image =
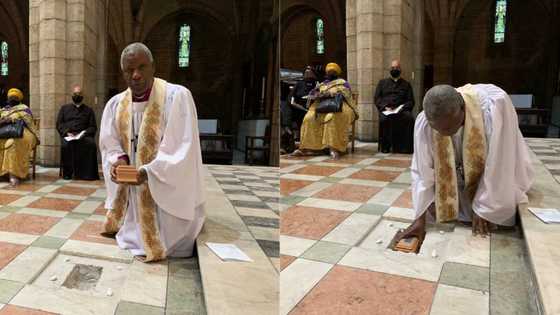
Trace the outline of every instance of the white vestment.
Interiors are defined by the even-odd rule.
[[[183,86],[166,83],[166,92],[161,124],[162,138],[155,159],[142,167],[147,171],[149,188],[157,209],[157,221],[160,239],[168,257],[185,257],[192,256],[195,240],[204,224],[204,173],[201,155],[196,108],[190,91]],[[104,178],[107,190],[106,209],[112,209],[117,193],[118,185],[111,181],[110,171],[111,165],[117,161],[119,157],[126,154],[122,147],[117,124],[117,106],[126,94],[123,92],[111,98],[105,107],[101,122],[99,146],[102,157]],[[129,186],[128,206],[123,224],[116,237],[119,247],[130,250],[133,255],[145,255],[138,217],[137,196],[137,186]],[[137,137],[147,102],[132,102],[132,118],[133,134]],[[135,154],[131,154],[130,158],[133,165]],[[133,142],[133,147],[136,151],[137,142]]]
[[[464,185],[458,171],[459,209],[459,221],[472,221],[472,210],[481,217],[492,223],[511,226],[515,223],[515,216],[517,204],[528,201],[526,193],[530,188],[533,181],[534,175],[528,148],[518,127],[517,114],[507,93],[495,85],[487,84],[478,84],[472,86],[477,95],[484,121],[487,150],[486,164],[475,195],[471,205],[462,189]],[[413,203],[417,218],[421,216],[434,201],[435,193],[435,178],[432,130],[423,112],[418,115],[415,123],[414,140],[414,153],[411,167]],[[452,137],[457,169],[462,165],[462,149],[463,127]]]

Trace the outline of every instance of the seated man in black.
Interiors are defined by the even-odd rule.
[[[288,104],[292,107],[291,121],[297,123],[297,130],[300,130],[304,118],[307,112],[301,108],[306,108],[307,100],[303,97],[307,97],[312,90],[317,86],[317,77],[315,73],[311,67],[308,65],[304,71],[303,80],[298,81],[294,87],[290,92],[288,99]]]
[[[82,103],[83,98],[82,91],[80,86],[74,86],[72,97],[73,102],[62,106],[59,112],[57,120],[56,127],[61,137],[61,149],[63,172],[64,179],[72,179],[95,180],[99,179],[97,157],[97,148],[95,140],[95,135],[97,130],[97,126],[94,112],[91,108]]]
[[[413,153],[414,118],[412,114],[412,110],[414,106],[414,100],[412,87],[407,81],[400,77],[401,73],[400,61],[393,59],[390,72],[391,77],[380,80],[375,91],[374,101],[379,113],[379,150],[384,153]],[[384,114],[383,111],[399,109],[402,104],[402,106],[398,112],[393,114]]]

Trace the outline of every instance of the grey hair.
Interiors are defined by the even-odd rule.
[[[145,53],[151,63],[155,62],[154,61],[153,56],[151,52],[147,46],[140,42],[134,42],[125,47],[122,52],[120,61],[121,69],[122,70],[124,70],[124,61],[127,56],[136,54],[139,52]]]
[[[424,113],[429,121],[433,121],[447,118],[452,115],[456,114],[460,110],[464,109],[464,101],[460,93],[456,91],[456,89],[449,85],[436,85],[429,90],[424,97],[423,104]]]

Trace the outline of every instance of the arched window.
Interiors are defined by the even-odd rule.
[[[178,60],[178,64],[179,68],[186,68],[189,66],[190,60],[191,32],[191,27],[187,24],[182,24],[179,29],[179,39]]]
[[[495,17],[494,39],[494,43],[503,43],[505,40],[506,21],[507,5],[507,0],[496,0]]]
[[[4,41],[0,41],[0,76],[8,76],[9,69],[8,64],[8,43]]]
[[[319,18],[318,17],[315,21],[315,27],[316,47],[316,53],[320,55],[324,54],[325,52],[324,28],[324,23],[323,19]]]

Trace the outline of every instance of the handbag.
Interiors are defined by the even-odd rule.
[[[22,119],[17,120],[17,121],[0,126],[0,139],[18,138],[22,138],[23,136],[25,122]]]
[[[342,106],[344,98],[343,94],[339,93],[337,93],[334,97],[330,97],[328,98],[322,99],[316,107],[315,111],[318,113],[324,113],[341,112],[342,110]]]

